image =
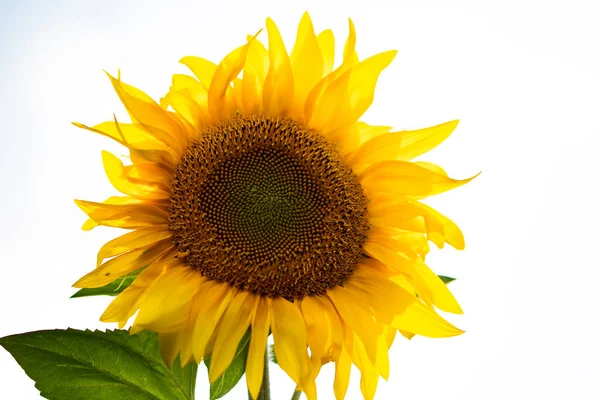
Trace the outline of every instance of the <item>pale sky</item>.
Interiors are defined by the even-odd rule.
[[[389,382],[380,381],[376,399],[600,399],[600,323],[598,319],[600,263],[598,252],[600,147],[600,4],[596,1],[519,1],[487,2],[405,1],[286,2],[280,1],[48,1],[0,2],[0,179],[2,183],[0,249],[2,274],[0,296],[0,337],[32,330],[62,328],[96,329],[117,328],[97,321],[110,298],[69,299],[72,283],[94,267],[96,252],[105,241],[118,233],[113,230],[80,231],[85,218],[72,199],[102,200],[114,193],[102,171],[101,149],[125,152],[107,139],[73,127],[71,121],[93,124],[126,114],[102,69],[115,74],[120,67],[123,81],[138,86],[157,99],[167,92],[172,74],[187,71],[177,60],[186,55],[197,55],[216,61],[264,26],[265,17],[271,16],[279,25],[289,50],[302,12],[310,11],[316,30],[334,29],[338,54],[347,34],[347,17],[354,19],[358,37],[357,50],[361,58],[389,49],[399,50],[395,62],[381,75],[373,106],[363,118],[368,123],[411,129],[430,126],[458,118],[462,121],[447,142],[420,159],[440,164],[456,179],[483,173],[470,184],[427,201],[460,225],[466,237],[466,251],[447,249],[429,255],[428,264],[438,273],[458,277],[451,287],[466,314],[447,317],[467,333],[453,339],[397,339],[390,353],[391,370]],[[0,399],[39,399],[33,383],[7,352],[0,348]],[[290,398],[294,384],[273,365],[273,399]],[[320,399],[333,399],[333,368],[325,368],[318,381]],[[347,399],[361,399],[358,372],[354,371]],[[207,382],[201,369],[197,399],[207,398]],[[245,399],[244,381],[224,399]]]

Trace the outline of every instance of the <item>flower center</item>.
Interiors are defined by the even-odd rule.
[[[170,225],[178,251],[184,256],[186,263],[210,278],[264,296],[292,299],[324,294],[326,290],[341,284],[353,271],[361,255],[368,228],[366,213],[367,200],[357,179],[335,148],[320,135],[289,119],[261,117],[237,117],[203,133],[189,147],[179,161],[173,177],[170,211]]]

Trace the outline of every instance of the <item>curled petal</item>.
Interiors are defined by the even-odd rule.
[[[352,165],[355,172],[360,173],[372,164],[383,161],[389,161],[394,160],[407,161],[424,153],[434,148],[446,139],[454,130],[458,124],[458,120],[427,128],[410,131],[391,132],[376,136],[364,143],[352,157],[349,161]]]
[[[149,246],[162,240],[170,238],[172,234],[169,230],[158,228],[146,228],[133,231],[118,237],[108,242],[102,246],[97,255],[97,268],[106,259],[122,254],[129,251],[136,250]]]
[[[144,128],[149,133],[155,138],[169,147],[181,154],[182,148],[182,141],[187,135],[185,128],[169,113],[142,91],[121,81],[107,74],[120,99],[134,120],[139,122]]]
[[[164,226],[168,224],[168,213],[158,206],[149,204],[110,204],[100,203],[82,200],[75,200],[75,202],[87,215],[99,225],[131,229],[149,227]]]
[[[310,127],[326,134],[343,128],[355,123],[369,107],[373,101],[375,88],[379,75],[391,62],[396,55],[396,51],[388,51],[371,57],[352,67],[338,78],[327,85],[317,101],[307,123]]]
[[[125,174],[123,164],[120,159],[107,151],[103,151],[102,156],[105,172],[111,183],[116,189],[125,194],[133,197],[137,197],[149,199],[165,199],[169,198],[170,193],[150,183],[144,183],[140,180],[134,181],[130,180]]]
[[[359,176],[359,180],[367,192],[373,194],[386,193],[409,196],[419,198],[435,195],[465,184],[471,181],[475,176],[471,178],[462,180],[456,180],[448,177],[445,173],[441,173],[411,162],[397,161],[384,161],[373,165],[365,171]]]
[[[101,265],[78,280],[73,286],[80,288],[95,288],[104,286],[112,282],[116,279],[129,273],[133,272],[158,260],[171,250],[173,246],[171,239],[166,239],[159,242],[115,257]]]
[[[180,62],[188,67],[194,74],[202,85],[208,90],[211,84],[213,77],[217,70],[217,65],[210,61],[200,57],[190,56],[186,56],[181,59]]]
[[[263,88],[265,81],[267,72],[269,68],[269,54],[263,45],[260,41],[249,38],[250,41],[242,78],[238,104],[240,111],[244,114],[260,114],[262,111],[262,104]]]
[[[236,111],[236,106],[227,98],[229,91],[231,82],[235,80],[243,68],[245,62],[248,49],[248,44],[237,48],[225,57],[218,66],[211,81],[208,93],[208,109],[213,119],[213,122],[220,122],[234,116]]]

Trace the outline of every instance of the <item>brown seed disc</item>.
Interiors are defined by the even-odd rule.
[[[340,285],[353,271],[361,256],[368,229],[367,200],[357,179],[335,148],[320,135],[289,119],[247,116],[238,117],[204,132],[189,147],[181,158],[174,173],[170,209],[170,225],[178,251],[185,256],[185,262],[210,278],[259,295],[292,299],[324,294],[327,289]]]

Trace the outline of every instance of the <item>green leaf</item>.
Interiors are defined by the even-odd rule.
[[[133,273],[125,276],[121,277],[110,283],[104,286],[97,288],[85,288],[81,289],[70,297],[73,298],[104,295],[115,296],[119,294],[132,284],[137,276],[137,273]]]
[[[163,361],[159,351],[157,335],[146,331],[132,336],[125,330],[105,331],[83,331],[68,329],[58,330],[37,331],[0,338],[0,343],[16,360],[28,376],[35,381],[42,397],[49,399],[96,400],[131,399],[180,400],[193,399],[194,380],[197,366],[191,365],[170,370]]]
[[[456,280],[456,278],[448,277],[449,276],[438,275],[439,278],[446,284],[450,283],[451,282]]]
[[[214,383],[210,385],[210,400],[216,400],[226,395],[229,391],[233,389],[245,373],[246,363],[251,335],[250,329],[249,329],[239,342],[234,358],[231,363],[221,377],[218,378]],[[204,361],[209,371],[210,371],[210,357],[207,357]]]
[[[182,368],[180,362],[179,355],[174,362],[171,372],[177,382],[183,391],[187,398],[194,399],[195,395],[196,378],[198,366],[194,361],[190,362],[186,366]]]

